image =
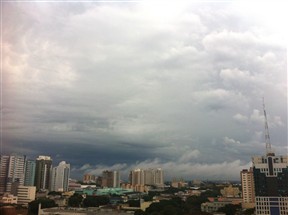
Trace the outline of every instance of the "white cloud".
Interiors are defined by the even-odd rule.
[[[240,141],[237,141],[232,138],[226,137],[222,138],[224,139],[224,144],[227,145],[240,145]]]
[[[225,83],[229,84],[229,81],[235,88],[235,84],[237,87],[237,84],[243,84],[241,85],[253,84],[254,80],[254,77],[252,77],[249,71],[242,71],[237,68],[233,68],[235,69],[222,69],[219,74],[220,78],[222,78],[223,79]]]
[[[195,159],[196,158],[200,155],[200,151],[198,150],[191,150],[193,151],[188,151],[183,154],[179,159],[179,162],[182,163],[188,162]]]
[[[253,122],[262,123],[263,125],[264,121],[264,115],[261,115],[259,110],[255,109],[254,109],[250,116],[251,121]]]
[[[238,122],[242,123],[246,123],[248,121],[248,117],[239,113],[238,113],[234,115],[233,118],[234,119]]]

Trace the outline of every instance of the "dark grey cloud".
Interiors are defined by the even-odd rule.
[[[22,152],[35,157],[40,154],[51,154],[57,161],[62,159],[73,164],[73,176],[78,177],[85,172],[99,173],[106,168],[118,168],[125,174],[132,168],[144,166],[159,166],[170,171],[167,177],[178,175],[185,177],[238,178],[240,169],[248,166],[252,155],[264,153],[262,96],[265,96],[272,143],[279,153],[287,150],[287,64],[285,40],[287,33],[281,25],[284,13],[281,6],[265,4],[254,13],[245,3],[230,2],[220,3],[150,3],[36,3],[31,2],[26,4],[4,3],[3,24],[3,136],[3,152]],[[267,20],[266,14],[270,9],[278,10],[278,15],[272,16]]]

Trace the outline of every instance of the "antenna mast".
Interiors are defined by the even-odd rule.
[[[266,151],[266,155],[274,155],[273,151],[272,151],[270,139],[268,124],[266,112],[265,108],[264,97],[263,98],[263,108],[265,120],[265,135]]]

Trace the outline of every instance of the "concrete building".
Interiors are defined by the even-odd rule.
[[[252,156],[253,170],[253,174],[256,200],[255,201],[256,205],[255,210],[256,215],[288,215],[288,155],[283,156],[274,154],[276,153],[272,150],[271,145],[267,119],[264,103],[263,100],[263,105],[265,121],[265,135],[266,151],[266,155],[260,156]]]
[[[120,187],[120,176],[119,171],[111,171],[105,170],[104,172],[103,170],[102,177],[102,181],[101,185],[102,187],[113,188],[113,187],[115,188]]]
[[[25,169],[25,173],[24,186],[34,186],[35,180],[35,175],[36,161],[34,160],[27,160],[26,162]]]
[[[1,159],[0,188],[0,193],[3,193],[2,194],[6,192],[16,195],[17,193],[17,187],[24,184],[24,178],[25,168],[26,156],[23,155],[19,155],[13,154],[9,156],[5,155],[1,155],[0,161]]]
[[[154,170],[154,174],[155,178],[154,181],[154,185],[159,186],[163,186],[164,184],[164,179],[163,170],[160,168],[158,168]]]
[[[177,188],[181,188],[186,187],[188,186],[187,182],[186,182],[182,179],[180,179],[174,178],[171,183],[171,187]]]
[[[242,200],[241,198],[208,198],[209,202],[202,203],[201,206],[201,211],[203,212],[212,213],[218,211],[218,210],[226,205],[230,204],[237,205],[241,204]]]
[[[163,172],[161,168],[156,168],[158,169],[136,169],[130,172],[130,182],[132,186],[144,185],[148,185],[163,186],[164,183],[163,178]]]
[[[6,155],[0,155],[0,194],[4,194],[6,191],[6,186],[8,178],[7,176],[8,176],[9,159],[10,156]]]
[[[139,185],[144,185],[145,183],[144,174],[144,170],[142,169],[136,169],[132,171],[131,170],[129,177],[130,177],[130,181],[132,186]]]
[[[63,192],[64,191],[68,191],[69,184],[70,170],[70,164],[68,164],[64,161],[63,161],[59,163],[59,165],[53,168],[52,167],[51,181],[51,185],[50,190],[53,191],[59,191]]]
[[[50,178],[52,167],[52,160],[50,156],[39,156],[36,160],[35,180],[35,185],[37,190],[43,189],[47,189],[48,191],[50,184]]]
[[[232,198],[236,198],[240,197],[241,193],[238,187],[234,187],[231,185],[227,186],[229,187],[224,187],[224,188],[220,190],[220,192],[223,197]]]
[[[36,187],[34,186],[20,186],[19,185],[17,194],[18,200],[18,204],[24,205],[28,205],[28,203],[35,200],[36,192]]]
[[[288,156],[276,156],[271,153],[264,156],[252,156],[253,168],[254,184],[255,188],[256,204],[256,215],[260,215],[264,214],[271,215],[281,215],[288,214]]]
[[[242,191],[242,200],[243,198],[242,204],[242,208],[246,209],[255,207],[255,192],[254,183],[253,170],[251,167],[249,170],[245,169],[240,172],[241,181]]]
[[[96,176],[91,174],[85,174],[83,177],[83,183],[95,183],[96,181]]]
[[[120,188],[120,175],[119,171],[113,171],[113,187],[116,188]]]
[[[4,195],[0,197],[0,203],[7,204],[17,204],[17,200],[18,200],[17,196],[15,196],[11,194],[5,193]]]

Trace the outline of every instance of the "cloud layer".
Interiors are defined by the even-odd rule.
[[[3,126],[3,141],[2,146],[5,153],[18,152],[34,157],[40,154],[48,154],[55,158],[55,162],[65,160],[73,165],[73,177],[79,177],[86,171],[99,173],[104,169],[119,169],[126,174],[130,169],[138,166],[161,167],[168,172],[166,179],[181,176],[188,178],[238,178],[240,170],[249,165],[252,155],[265,153],[263,133],[264,127],[262,103],[262,97],[265,96],[272,145],[279,153],[287,151],[287,64],[285,39],[287,35],[281,15],[286,16],[280,5],[263,4],[257,11],[247,10],[247,5],[235,2],[215,3],[143,3],[67,3],[31,2],[22,4],[12,3],[3,3],[3,74],[2,98]],[[275,22],[267,21],[266,13],[275,14],[269,17]]]

